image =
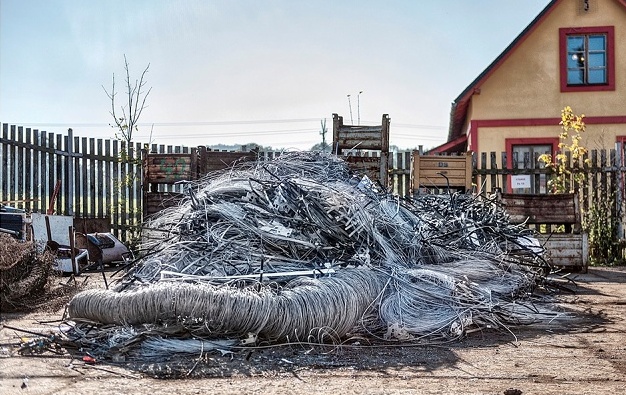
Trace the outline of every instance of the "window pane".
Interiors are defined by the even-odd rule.
[[[584,72],[581,70],[568,70],[567,75],[567,83],[570,84],[583,84],[584,82]]]
[[[604,53],[590,53],[589,56],[588,66],[591,68],[600,67],[605,68],[606,64]]]
[[[531,159],[531,162],[534,162],[534,155],[538,153],[539,154],[551,154],[552,145],[514,145],[512,149],[514,153],[518,153],[518,158],[519,162],[522,162],[525,155],[530,155]],[[542,165],[542,163],[539,164]]]
[[[589,50],[592,51],[602,51],[606,50],[605,40],[605,36],[604,35],[600,35],[598,36],[589,36]]]
[[[574,52],[572,53],[568,53],[567,63],[567,67],[570,68],[579,68],[584,67],[584,53],[582,52]]]
[[[577,34],[565,36],[567,52],[561,56],[566,56],[564,60],[566,65],[567,85],[579,86],[605,84],[609,83],[608,66],[609,59],[608,54],[609,47],[608,34],[596,32],[589,34]]]
[[[607,82],[606,75],[606,71],[603,69],[591,69],[590,71],[589,69],[588,79],[588,83],[592,84],[605,83]]]
[[[572,52],[585,50],[584,49],[584,36],[568,36],[567,39],[567,48],[568,52]]]

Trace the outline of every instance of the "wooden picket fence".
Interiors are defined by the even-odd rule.
[[[184,146],[133,143],[128,146],[119,140],[75,136],[70,128],[66,134],[51,133],[37,129],[1,123],[0,162],[2,169],[0,176],[0,203],[24,210],[29,213],[46,213],[50,210],[55,214],[84,219],[106,219],[110,221],[112,233],[126,243],[142,219],[144,192],[151,186],[142,184],[142,150],[162,154],[177,154],[190,153],[193,148]],[[390,176],[393,182],[393,191],[401,195],[408,195],[411,189],[410,178],[411,152],[402,152],[390,158]],[[182,193],[184,186],[180,185],[164,184],[157,187],[160,192]],[[258,152],[261,161],[277,157],[281,152]]]
[[[621,228],[624,202],[624,177],[626,170],[624,159],[625,150],[623,144],[617,144],[615,149],[605,150],[591,150],[577,162],[568,157],[567,169],[570,173],[566,177],[566,182],[570,190],[581,194],[582,212],[586,212],[598,202],[608,198],[613,201],[611,213],[611,219],[616,222],[616,226]],[[503,151],[498,158],[495,152],[478,154],[474,159],[474,185],[478,194],[488,194],[498,190],[507,192],[530,193],[549,193],[548,181],[554,176],[551,170],[545,167],[538,154],[531,158],[527,155],[523,157],[514,156],[507,167],[507,154]],[[515,180],[524,177],[524,187],[516,189]],[[583,175],[580,180],[576,180],[575,174]],[[618,237],[625,238],[621,232]]]
[[[52,213],[80,218],[109,218],[115,236],[125,239],[128,231],[141,217],[141,210],[140,143],[128,145],[117,140],[88,138],[74,136],[71,129],[64,135],[46,132],[14,125],[2,124],[2,136],[0,140],[0,159],[3,168],[0,177],[0,201],[4,204],[34,213]]]
[[[151,186],[143,185],[142,161],[141,150],[163,154],[189,153],[193,148],[180,146],[133,143],[128,146],[120,141],[112,139],[100,139],[74,136],[71,129],[63,135],[1,123],[0,160],[2,167],[0,174],[0,202],[32,213],[46,213],[58,184],[58,193],[52,209],[54,213],[82,218],[109,218],[114,235],[124,241],[131,236],[130,232],[142,219],[144,193]],[[614,150],[592,150],[582,162],[569,165],[572,172],[585,174],[581,189],[583,197],[582,210],[586,211],[603,197],[610,196],[612,200],[610,218],[619,230],[615,238],[624,239],[623,225],[624,185],[624,150],[621,145]],[[532,188],[523,191],[546,192],[550,171],[542,166],[536,157],[512,157],[508,167],[506,153],[475,153],[472,158],[473,193],[487,194],[499,189],[509,193],[511,182],[523,175]],[[389,154],[389,191],[403,197],[411,196],[416,190],[413,162],[417,154],[411,150]],[[181,185],[161,185],[157,190],[161,192],[183,192]],[[274,158],[280,152],[260,152],[259,156],[261,160]]]

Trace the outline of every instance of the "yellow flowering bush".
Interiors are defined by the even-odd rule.
[[[555,157],[553,162],[552,154],[543,154],[538,159],[554,172],[554,176],[548,181],[548,187],[552,193],[562,193],[573,192],[573,185],[581,182],[584,178],[584,173],[572,173],[569,161],[570,156],[572,163],[578,163],[588,151],[585,147],[581,145],[582,133],[585,131],[584,114],[579,115],[575,115],[571,107],[567,106],[561,111],[561,120],[559,124],[562,130],[559,136],[558,152]],[[589,163],[588,158],[584,162]]]

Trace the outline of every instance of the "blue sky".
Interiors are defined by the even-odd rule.
[[[76,136],[112,138],[110,103],[102,87],[110,89],[112,76],[115,72],[119,96],[123,96],[124,54],[128,59],[133,79],[150,63],[147,81],[152,88],[135,141],[147,142],[151,129],[153,143],[196,145],[257,143],[278,148],[307,149],[320,141],[320,119],[327,118],[328,138],[332,140],[332,113],[343,115],[345,123],[351,123],[378,124],[384,112],[391,116],[391,143],[402,148],[431,147],[446,141],[451,101],[506,47],[547,4],[550,0],[393,0],[389,1],[203,0],[101,0],[0,0],[0,121],[60,133],[72,127]]]

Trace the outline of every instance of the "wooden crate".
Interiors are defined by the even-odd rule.
[[[154,214],[166,208],[177,205],[184,196],[182,192],[168,191],[159,191],[158,185],[170,185],[185,181],[195,181],[213,171],[223,170],[238,162],[257,160],[258,151],[241,152],[227,151],[212,151],[203,147],[191,148],[190,153],[167,154],[143,152],[143,218]]]
[[[537,238],[546,251],[546,258],[552,265],[561,267],[569,267],[582,270],[586,273],[588,266],[588,259],[589,255],[588,246],[588,236],[586,232],[580,233],[562,233],[536,234]]]
[[[579,233],[581,229],[581,217],[578,198],[577,194],[572,193],[566,194],[503,194],[500,194],[500,201],[505,207],[507,213],[510,217],[511,222],[516,223],[521,223],[525,222],[536,227],[540,225],[561,225],[565,226],[565,232],[569,232]]]
[[[468,153],[459,156],[421,155],[416,150],[413,154],[413,170],[412,185],[413,193],[420,193],[420,191],[435,189],[441,189],[445,190],[449,188],[466,192],[472,189],[472,156]]]
[[[157,213],[162,210],[170,207],[177,206],[184,196],[184,193],[174,192],[147,192],[144,196],[144,204],[143,209],[144,213],[144,217]]]
[[[389,184],[389,133],[390,119],[388,114],[383,114],[381,124],[374,126],[349,125],[343,124],[343,117],[333,113],[333,150],[337,155],[345,158],[349,166],[355,173],[365,175],[374,182],[379,182],[385,189]],[[363,151],[367,151],[367,155],[363,155]],[[375,151],[373,156],[370,151]]]
[[[354,156],[349,156],[345,158],[350,168],[358,174],[365,175],[374,182],[388,178],[387,172],[383,172],[382,168],[387,169],[387,166],[383,165],[383,163],[388,163],[388,155],[383,153],[380,157]],[[383,186],[387,186],[384,183]]]
[[[528,227],[533,227],[539,232],[543,226],[547,232],[537,234],[537,238],[546,250],[546,258],[554,267],[562,267],[586,272],[588,267],[588,236],[582,230],[580,221],[581,217],[577,194],[506,194],[498,193],[498,199],[509,216],[512,223],[520,224],[525,223]],[[563,232],[556,232],[552,230],[557,226],[563,226]]]
[[[190,153],[180,153],[176,154],[172,153],[164,154],[150,153],[144,156],[143,161],[144,180],[150,184],[171,184],[185,180],[193,180],[197,179],[198,165],[198,158],[197,151],[194,147]]]

